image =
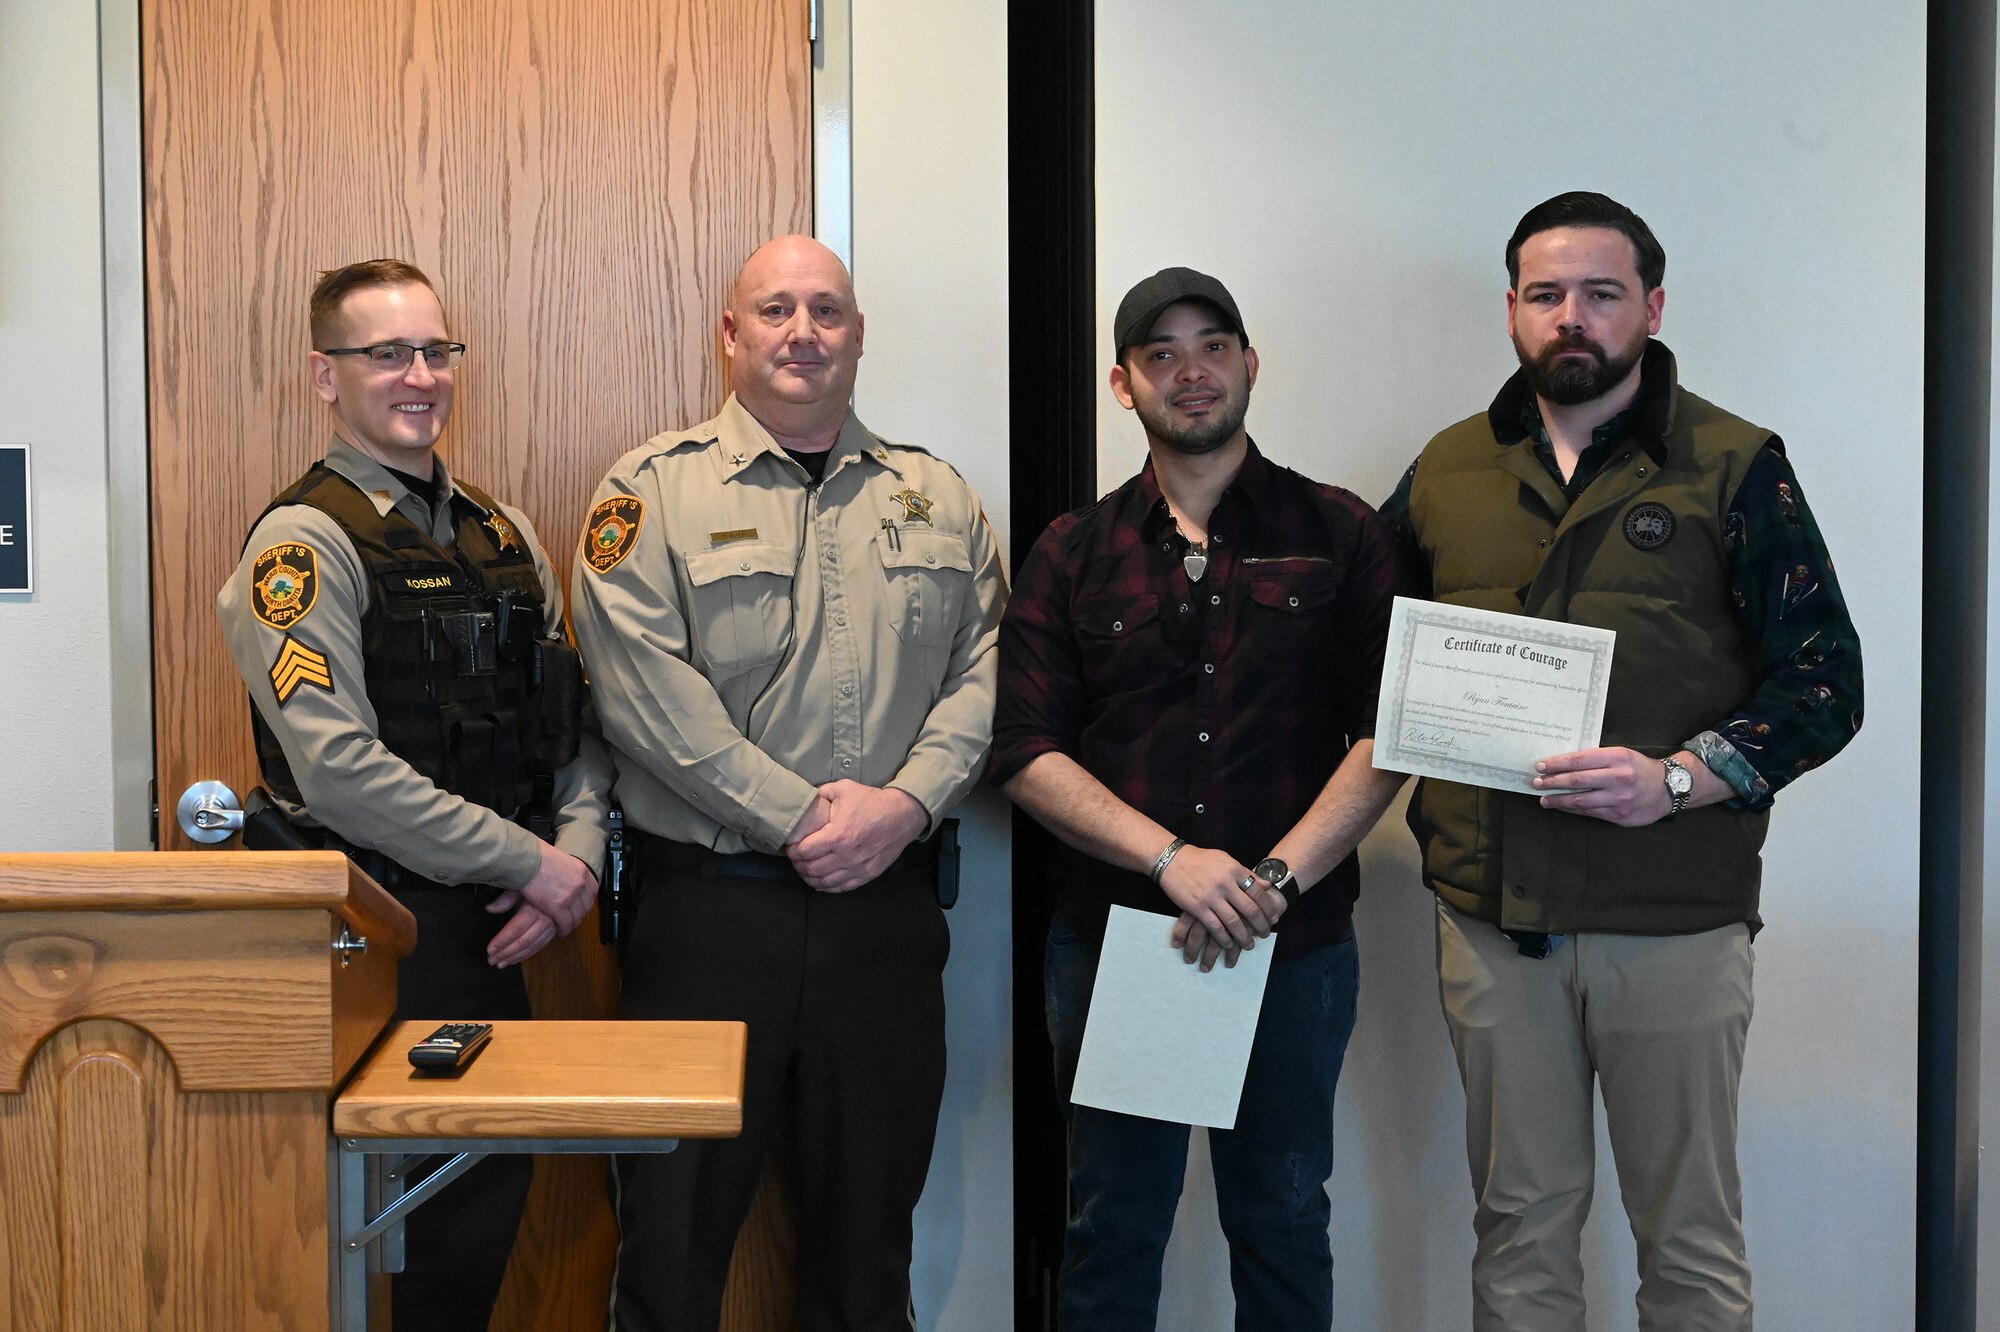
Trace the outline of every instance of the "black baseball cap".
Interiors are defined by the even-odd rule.
[[[1168,267],[1143,280],[1130,289],[1119,305],[1114,322],[1114,358],[1121,359],[1125,350],[1148,337],[1161,314],[1172,305],[1185,300],[1198,300],[1217,308],[1247,348],[1249,343],[1237,305],[1226,287],[1216,278],[1186,267]]]

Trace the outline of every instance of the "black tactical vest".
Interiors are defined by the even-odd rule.
[[[544,815],[554,772],[575,757],[583,687],[580,659],[562,638],[542,636],[546,607],[532,552],[490,498],[467,485],[449,498],[455,521],[455,548],[447,550],[397,509],[382,516],[366,493],[322,462],[270,503],[265,512],[289,504],[305,504],[331,516],[348,535],[370,582],[369,607],[361,622],[365,686],[384,746],[444,790],[509,817]],[[296,804],[304,803],[277,738],[251,709],[261,770],[272,792]]]

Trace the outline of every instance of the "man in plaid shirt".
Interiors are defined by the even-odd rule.
[[[1213,277],[1172,267],[1136,285],[1116,313],[1112,392],[1145,426],[1150,463],[1104,500],[1054,521],[1029,554],[1003,622],[995,746],[989,777],[1065,843],[1046,963],[1046,1005],[1068,1133],[1069,1217],[1058,1293],[1060,1326],[1101,1332],[1154,1327],[1163,1260],[1185,1171],[1188,1127],[1069,1103],[1107,912],[1114,903],[1179,917],[1170,937],[1191,963],[1207,967],[1269,938],[1274,956],[1235,1129],[1209,1134],[1220,1220],[1230,1246],[1238,1328],[1329,1328],[1332,1292],[1328,1230],[1333,1091],[1355,1015],[1357,959],[1350,914],[1359,886],[1354,849],[1403,780],[1372,768],[1372,734],[1389,614],[1406,567],[1387,528],[1357,497],[1269,462],[1243,429],[1258,363],[1232,295]]]

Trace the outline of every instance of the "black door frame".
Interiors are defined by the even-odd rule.
[[[1010,528],[1014,572],[1050,520],[1096,497],[1095,388],[1100,357],[1095,354],[1094,6],[1091,0],[1009,0]],[[1042,1016],[1042,945],[1052,912],[1053,838],[1018,808],[1013,816],[1012,862],[1015,1300],[1017,1332],[1044,1332],[1054,1326],[1053,1296],[1066,1208],[1063,1128],[1055,1093],[1053,1055]]]
[[[1927,105],[1923,565],[1921,644],[1916,1319],[1917,1332],[1973,1332],[1976,1322],[1987,613],[1995,113],[1995,0],[1929,0]]]

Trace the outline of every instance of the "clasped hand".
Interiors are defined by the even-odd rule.
[[[1224,851],[1187,845],[1172,858],[1159,885],[1183,912],[1172,931],[1171,942],[1190,964],[1198,961],[1203,971],[1211,970],[1219,958],[1232,968],[1243,950],[1253,948],[1255,939],[1268,937],[1288,905],[1283,895]]]
[[[596,876],[582,861],[546,843],[539,843],[541,862],[535,877],[520,889],[504,891],[485,907],[489,913],[514,913],[486,945],[489,964],[502,968],[520,963],[560,937],[569,934],[583,920],[595,898],[598,886]]]
[[[851,891],[879,877],[906,847],[926,831],[930,818],[916,799],[899,789],[874,787],[844,779],[820,787],[817,797],[786,845],[786,853],[803,880],[817,891],[833,893]]]

